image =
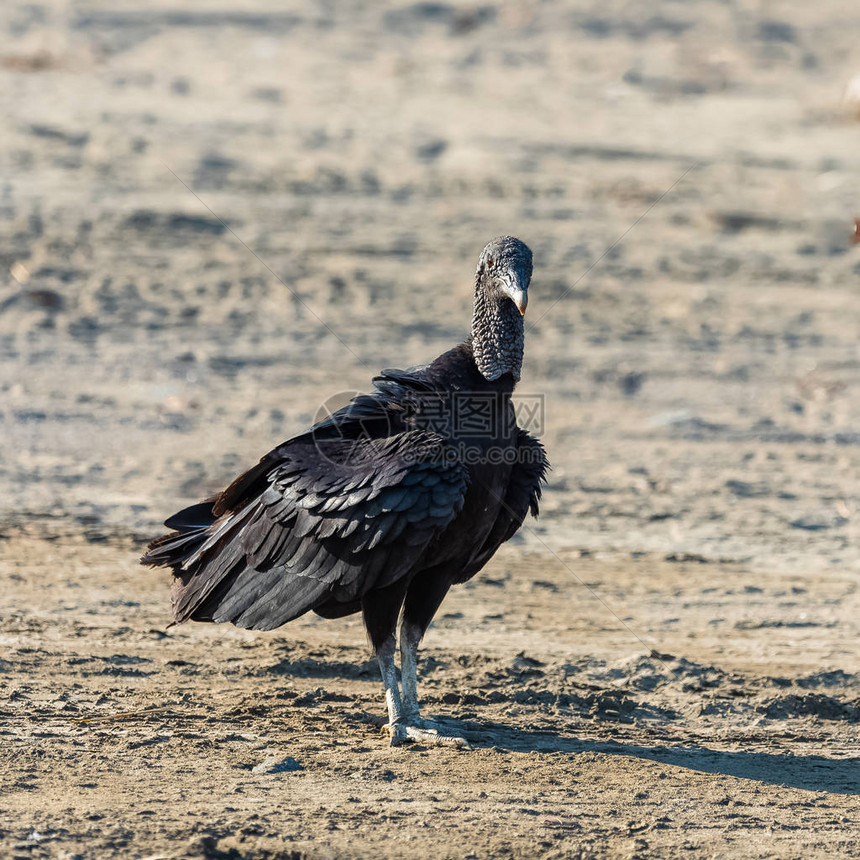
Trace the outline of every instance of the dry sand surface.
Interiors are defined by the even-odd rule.
[[[857,4],[844,2],[481,3],[477,5],[135,0],[13,3],[0,4],[0,576],[0,857],[68,858],[860,857],[860,591],[860,249],[848,240],[860,203],[860,97]],[[380,682],[359,620],[304,619],[272,634],[201,625],[169,629],[168,576],[137,567],[135,559],[167,513],[220,487],[276,443],[308,425],[327,395],[367,388],[376,369],[423,362],[464,337],[469,321],[473,264],[487,239],[510,231],[535,249],[523,392],[545,397],[543,437],[554,466],[542,513],[471,583],[452,592],[426,638],[420,670],[425,707],[465,733],[472,751],[385,745]]]

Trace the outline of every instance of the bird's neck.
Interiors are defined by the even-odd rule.
[[[487,381],[494,381],[509,372],[515,381],[519,381],[520,377],[524,350],[524,329],[523,318],[512,302],[506,301],[499,302],[488,297],[479,284],[476,290],[471,332],[473,356],[478,369]]]

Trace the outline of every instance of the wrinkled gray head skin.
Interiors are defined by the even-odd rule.
[[[523,318],[528,302],[528,289],[532,274],[532,254],[528,246],[514,237],[504,236],[492,240],[484,249],[479,259],[476,275],[475,301],[472,325],[472,347],[478,369],[487,380],[494,381],[509,372],[516,382],[520,377],[524,344]]]

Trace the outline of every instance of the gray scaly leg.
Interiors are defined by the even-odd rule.
[[[393,634],[378,651],[377,656],[385,692],[385,699],[388,712],[389,722],[387,727],[390,733],[393,741],[395,728],[403,722],[403,712],[394,658],[395,644]]]
[[[463,737],[452,735],[441,724],[421,718],[417,696],[417,650],[423,632],[416,626],[404,621],[401,627],[400,636],[402,701],[398,699],[401,717],[400,721],[396,723],[388,722],[392,745],[397,745],[406,739],[429,744],[462,747],[469,747],[468,743]],[[388,700],[388,686],[386,682],[386,696]],[[393,657],[390,663],[393,670]],[[392,709],[389,704],[389,716]]]
[[[401,625],[400,636],[401,668],[403,704],[404,716],[409,723],[420,725],[420,713],[417,696],[417,652],[422,632],[405,620]]]

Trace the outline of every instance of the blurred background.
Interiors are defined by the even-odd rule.
[[[858,856],[857,839],[860,575],[860,246],[851,240],[860,209],[860,4],[843,0],[657,0],[653,2],[290,2],[286,0],[2,0],[0,7],[0,770],[5,785],[0,852],[30,858],[220,857],[271,858],[374,857],[481,857]],[[167,630],[169,574],[138,568],[137,557],[168,514],[221,488],[275,445],[305,428],[338,391],[367,390],[378,369],[427,362],[469,333],[475,263],[487,240],[509,232],[534,249],[522,394],[545,397],[544,438],[553,467],[541,512],[473,581],[451,592],[422,645],[420,694],[428,712],[455,719],[479,750],[388,749],[378,731],[381,689],[359,617],[325,622],[311,614],[272,634],[199,624]]]
[[[219,488],[278,442],[308,425],[323,399],[343,389],[365,390],[377,369],[425,362],[468,333],[474,265],[484,243],[502,232],[520,236],[536,253],[522,392],[546,394],[545,439],[554,467],[542,519],[522,540],[531,547],[736,562],[799,573],[860,568],[856,543],[860,453],[860,246],[851,246],[853,219],[860,214],[860,10],[848,2],[515,2],[483,3],[97,2],[4,3],[0,12],[3,131],[0,197],[0,520],[4,531],[142,540],[176,507]]]

